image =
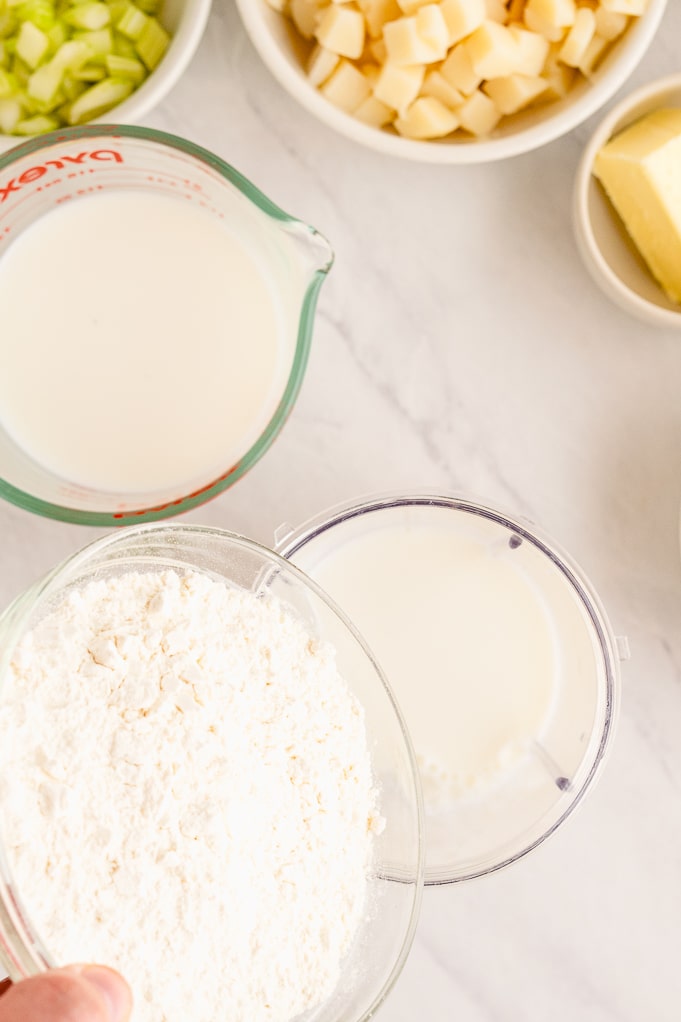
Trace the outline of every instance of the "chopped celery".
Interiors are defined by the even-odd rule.
[[[49,52],[52,54],[56,53],[63,43],[68,39],[69,33],[68,29],[61,21],[57,21],[46,33],[49,41]]]
[[[74,40],[69,40],[62,44],[55,54],[50,63],[61,68],[63,71],[72,71],[77,69],[83,65],[91,56],[91,51],[85,42]]]
[[[83,3],[73,7],[62,16],[64,23],[79,29],[93,31],[103,28],[110,23],[111,19],[110,11],[106,3],[98,2]]]
[[[0,98],[0,131],[5,134],[12,134],[22,115],[22,108],[20,102],[14,98]]]
[[[159,0],[136,0],[136,5],[145,13],[152,16],[158,14],[161,5],[160,4]]]
[[[24,86],[27,84],[32,72],[30,68],[15,54],[12,60],[11,66],[11,70],[15,76],[19,86]]]
[[[72,73],[73,80],[89,83],[99,82],[107,77],[106,66],[88,63]]]
[[[14,13],[8,10],[0,10],[0,38],[7,40],[10,37],[16,32],[18,24],[17,18]]]
[[[59,122],[54,116],[42,115],[37,115],[30,118],[18,121],[13,130],[13,134],[25,136],[40,134],[55,130],[60,126]]]
[[[68,122],[72,125],[78,124],[97,116],[123,100],[133,91],[134,85],[131,81],[113,78],[108,78],[92,86],[73,102],[69,115]]]
[[[130,1],[131,0],[110,0],[107,5],[110,11],[112,23],[115,25],[124,13]]]
[[[31,69],[35,70],[46,55],[50,45],[49,37],[31,21],[26,21],[22,23],[16,43],[16,52]]]
[[[154,70],[166,52],[170,40],[169,36],[157,20],[152,17],[147,20],[146,24],[136,43],[136,48],[139,56],[150,72]]]
[[[50,0],[25,0],[16,10],[17,15],[22,22],[30,22],[45,32],[55,23],[56,15],[54,7]]]
[[[26,93],[29,98],[49,105],[54,99],[61,85],[64,72],[62,68],[51,62],[40,67],[31,75],[27,85]]]
[[[105,59],[106,65],[109,75],[124,79],[129,79],[135,83],[139,84],[146,76],[146,71],[144,65],[139,61],[132,58],[125,57],[114,54],[108,54]]]
[[[116,29],[123,35],[134,41],[139,38],[145,27],[148,19],[147,16],[132,3],[127,3],[123,12],[119,17],[115,24]]]
[[[0,0],[0,134],[29,135],[55,129],[64,124],[80,124],[104,113],[130,95],[159,63],[169,44],[169,36],[156,17],[161,0]]]
[[[110,28],[106,27],[93,31],[84,31],[74,32],[73,39],[79,41],[86,43],[92,54],[98,54],[103,55],[113,51],[113,36]]]
[[[65,102],[65,95],[62,89],[58,89],[49,100],[43,101],[34,99],[27,95],[21,100],[26,114],[32,116],[38,114],[52,114]]]
[[[131,59],[137,59],[137,53],[132,41],[126,38],[116,31],[113,34],[114,40],[113,49],[113,53],[119,56],[127,57]]]
[[[76,99],[86,90],[87,86],[85,82],[73,78],[70,74],[66,74],[63,79],[62,86],[65,95],[68,101],[71,102]]]
[[[60,124],[67,124],[70,114],[72,106],[72,101],[67,101],[55,110],[53,115],[59,119]]]
[[[7,98],[11,97],[17,92],[18,84],[16,77],[9,71],[3,68],[4,69],[0,69],[0,98]]]

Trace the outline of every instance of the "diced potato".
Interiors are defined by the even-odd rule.
[[[402,13],[408,15],[414,14],[418,9],[420,7],[428,3],[432,2],[432,0],[397,0],[398,5],[400,8]]]
[[[539,76],[544,69],[550,46],[548,40],[538,33],[527,30],[518,25],[509,25],[509,30],[515,41],[517,49],[517,72],[529,76]]]
[[[321,86],[320,91],[326,98],[336,106],[348,113],[353,113],[368,97],[371,93],[371,86],[367,78],[348,59],[341,59],[335,70]]]
[[[306,39],[313,39],[319,16],[319,6],[311,0],[290,0],[290,9],[291,17],[300,35]]]
[[[498,22],[500,24],[506,24],[508,21],[508,12],[506,6],[505,0],[485,0],[486,16],[487,19]]]
[[[402,12],[396,0],[358,0],[358,5],[365,18],[367,31],[370,37],[374,39],[381,38],[383,26],[386,22],[395,20],[401,16]]]
[[[444,18],[449,34],[448,45],[452,46],[469,35],[482,24],[486,17],[486,11],[485,0],[441,0],[440,9]]]
[[[510,116],[532,104],[562,100],[577,81],[591,75],[634,18],[643,14],[650,0],[266,0],[272,7],[294,21],[300,35],[309,42],[308,78],[330,101],[378,130],[395,122],[396,131],[412,138],[434,138],[451,133],[452,114],[463,130],[481,136],[493,130],[501,117]],[[153,0],[29,0],[90,9],[109,8],[114,25],[113,53],[137,59],[137,52],[119,52],[121,9],[144,23]],[[102,55],[112,50],[109,29],[107,47],[97,45],[97,32],[77,33],[88,45],[88,57],[82,68],[67,69],[68,84],[80,76],[90,78],[103,68]],[[0,45],[0,68],[25,85],[31,75],[30,63]],[[54,95],[67,106],[80,98],[68,95],[63,84]],[[49,54],[59,49],[60,40],[52,41],[48,30]],[[28,0],[0,0],[8,9]],[[120,77],[128,76],[123,63]]]
[[[595,34],[579,62],[578,69],[584,76],[589,77],[598,66],[610,44],[610,42]]]
[[[465,97],[461,92],[450,85],[450,84],[440,71],[432,69],[427,71],[420,91],[420,95],[433,97],[437,99],[446,106],[453,110],[463,103]]]
[[[502,114],[509,115],[517,112],[530,104],[548,89],[548,82],[540,77],[517,74],[513,74],[507,77],[495,79],[486,83],[484,87],[484,91]]]
[[[493,21],[486,20],[464,43],[474,70],[481,80],[505,76],[517,70],[517,47],[515,39],[508,28]]]
[[[392,122],[395,117],[395,111],[382,102],[373,95],[371,95],[353,111],[354,116],[365,123],[377,128],[381,128]]]
[[[595,16],[593,11],[586,7],[580,7],[576,13],[575,21],[568,33],[559,52],[559,57],[567,66],[578,67],[595,33]]]
[[[440,68],[440,72],[450,85],[465,95],[470,95],[476,90],[482,80],[482,76],[475,71],[465,43],[460,43],[452,49]]]
[[[393,109],[402,114],[418,95],[424,80],[425,70],[424,65],[417,65],[408,67],[395,65],[388,62],[383,67],[378,80],[375,84],[373,92],[374,96]]]
[[[523,20],[523,16],[526,0],[510,0],[508,7],[508,21],[509,25]]]
[[[600,37],[609,41],[613,40],[618,37],[623,33],[629,22],[629,18],[624,14],[607,10],[603,7],[599,7],[595,9],[596,28],[596,32]]]
[[[426,7],[422,8],[413,16],[401,18],[384,26],[383,35],[389,62],[401,66],[410,66],[438,62],[446,57],[447,47],[447,29],[443,18],[436,5],[426,5],[436,10],[439,17],[441,45],[434,45],[421,31],[422,23],[419,19]],[[428,16],[428,26],[426,30],[431,38],[435,29],[431,23],[432,19]]]
[[[529,29],[538,32],[546,37],[549,41],[554,42],[561,40],[566,29],[573,25],[576,14],[576,7],[575,0],[527,0],[524,12],[524,22]]]
[[[501,113],[492,100],[481,91],[477,90],[459,107],[457,112],[461,127],[476,136],[487,135],[495,128],[501,117]]]
[[[559,55],[561,43],[552,44],[542,76],[547,82],[547,89],[541,98],[547,100],[557,100],[562,99],[567,95],[575,80],[577,73],[576,69],[569,67],[559,60]]]
[[[342,56],[349,58],[359,58],[364,50],[365,30],[365,23],[361,11],[349,4],[332,4],[321,13],[315,33],[318,42],[327,49]]]
[[[362,65],[361,69],[362,73],[367,79],[372,89],[380,76],[382,65],[371,63]]]
[[[446,23],[439,5],[431,3],[420,8],[416,14],[416,20],[417,30],[421,38],[439,55],[438,59],[444,59],[449,45],[449,35]]]
[[[395,120],[394,125],[400,135],[414,139],[430,139],[443,137],[454,131],[459,125],[459,121],[455,113],[434,97],[418,97],[404,114]]]
[[[601,0],[601,5],[603,9],[610,12],[623,14],[629,16],[641,16],[645,11],[648,4],[648,0]]]
[[[382,38],[373,40],[370,44],[369,49],[372,58],[380,65],[386,63],[388,58],[387,49]]]
[[[340,58],[338,54],[333,52],[318,44],[317,44],[310,55],[307,67],[307,71],[310,81],[315,87],[319,87],[328,78],[338,65]]]

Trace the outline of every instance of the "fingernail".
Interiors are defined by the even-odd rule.
[[[95,987],[103,998],[109,1010],[110,1022],[128,1022],[131,1006],[131,995],[129,987],[120,975],[111,969],[99,966],[86,966],[81,973],[81,977]]]

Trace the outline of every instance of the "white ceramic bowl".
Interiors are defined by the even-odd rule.
[[[179,79],[195,53],[203,33],[210,12],[212,0],[164,0],[159,20],[171,35],[171,42],[165,55],[158,66],[131,96],[93,122],[97,123],[108,123],[135,124],[162,100]],[[0,135],[0,152],[6,151],[26,141],[25,137]]]
[[[652,110],[666,106],[681,106],[681,74],[675,74],[637,89],[612,109],[596,130],[586,148],[577,172],[573,206],[573,218],[576,240],[587,269],[594,280],[617,305],[647,323],[662,327],[681,329],[681,306],[671,301],[656,282],[628,235],[621,221],[592,173],[594,161],[598,152],[614,134]]]
[[[645,53],[660,23],[667,0],[650,0],[646,13],[630,25],[624,37],[617,41],[590,81],[584,80],[575,86],[566,98],[503,120],[492,136],[481,140],[454,139],[437,141],[416,141],[403,138],[390,131],[367,126],[334,106],[308,82],[303,65],[306,48],[290,21],[270,8],[265,0],[236,0],[245,28],[261,58],[281,85],[310,112],[330,127],[356,142],[389,155],[425,162],[445,164],[472,164],[492,161],[517,155],[545,144],[566,133],[597,111],[625,82]]]

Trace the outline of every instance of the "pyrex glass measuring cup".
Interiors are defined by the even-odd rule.
[[[316,300],[334,256],[326,240],[313,228],[286,214],[232,167],[213,154],[179,138],[141,127],[91,125],[55,133],[25,143],[0,158],[0,292],[21,251],[32,241],[37,252],[29,292],[40,310],[38,353],[29,364],[16,324],[5,314],[0,340],[4,385],[0,382],[0,497],[49,517],[85,524],[110,526],[163,518],[191,508],[215,496],[238,480],[267,450],[294,406],[307,362]],[[92,345],[103,349],[77,358],[68,346],[71,315],[88,295],[74,268],[74,284],[48,303],[41,294],[56,264],[72,260],[91,271],[87,246],[74,253],[69,244],[74,209],[97,231],[103,201],[131,198],[145,211],[151,204],[160,210],[158,222],[168,233],[169,265],[181,256],[195,273],[216,276],[214,253],[184,227],[188,216],[224,233],[238,249],[233,262],[236,274],[220,276],[208,297],[241,305],[238,334],[213,311],[213,324],[225,324],[225,344],[214,364],[202,346],[206,304],[194,277],[155,296],[156,306],[145,310],[147,329],[131,314],[112,337],[111,324],[133,287],[144,292],[145,280],[111,280],[105,303],[93,311]],[[272,306],[277,338],[267,366],[253,352],[259,301],[243,298],[238,271],[247,262],[255,267]],[[263,372],[263,395],[232,436],[221,422]],[[181,299],[189,325],[178,340],[155,329],[155,312]],[[108,481],[99,471],[107,452],[124,468],[144,455],[135,485]],[[117,265],[126,268],[153,233],[140,225],[126,241]],[[128,383],[139,401],[162,401],[164,421],[151,445],[149,422],[161,421],[150,404],[140,412],[126,390]],[[39,426],[57,452],[48,458],[25,440]],[[76,446],[83,445],[93,470],[91,477],[70,468]],[[47,226],[63,229],[64,249],[39,247]],[[30,405],[37,421],[14,424],[12,406],[21,419]],[[153,471],[162,458],[169,464],[165,479]],[[103,340],[100,320],[108,324],[109,332]],[[104,406],[111,411],[95,428]]]

